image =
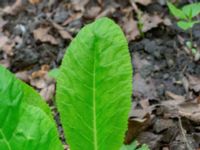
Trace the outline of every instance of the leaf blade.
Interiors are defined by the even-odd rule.
[[[167,2],[167,5],[171,13],[176,17],[180,19],[187,19],[187,18],[181,9],[178,9],[176,6],[169,2]]]
[[[53,118],[48,107],[42,100],[40,96],[30,87],[14,77],[11,73],[4,68],[0,66],[0,123],[0,149],[5,150],[18,149],[29,150],[33,150],[37,148],[39,150],[45,149],[50,150],[63,150],[62,146],[58,138],[57,130],[55,125],[53,121]]]
[[[65,135],[70,146],[71,150],[85,149],[90,150],[102,150],[109,149],[118,150],[123,142],[124,133],[127,127],[127,120],[130,107],[130,100],[132,88],[132,69],[126,40],[120,28],[110,20],[105,18],[102,18],[83,28],[69,46],[63,60],[60,70],[59,76],[57,80],[57,93],[56,98],[58,109],[60,113]],[[111,131],[115,129],[117,133]],[[122,106],[122,109],[117,108]]]
[[[200,3],[193,3],[188,5],[187,5],[183,7],[182,6],[182,10],[188,17],[192,19],[193,17],[197,16],[200,12]]]

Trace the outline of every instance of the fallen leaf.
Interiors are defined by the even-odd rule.
[[[128,41],[135,40],[138,35],[139,37],[140,33],[137,26],[137,21],[136,21],[131,18],[125,18],[124,22],[123,20],[123,26],[122,24],[123,28],[123,29],[127,37]]]
[[[0,31],[2,32],[3,31],[3,27],[7,24],[8,21],[3,20],[0,16]]]
[[[74,9],[74,10],[78,11],[82,11],[82,13],[85,9],[86,4],[90,1],[88,0],[74,0],[70,2],[73,4],[72,5]]]
[[[86,9],[86,11],[84,15],[84,17],[91,19],[96,18],[96,15],[97,17],[101,10],[101,7],[97,6],[92,6],[94,7],[90,7],[89,9]]]
[[[152,0],[131,0],[142,5],[146,6],[150,4],[151,2],[152,4]]]
[[[73,39],[70,33],[67,31],[60,25],[56,23],[51,21],[52,24],[55,29],[56,29],[63,39],[68,39],[72,40]]]
[[[40,95],[47,101],[53,100],[52,99],[54,95],[55,89],[55,84],[51,83],[53,84],[51,84],[48,86],[44,88],[40,91]]]
[[[127,130],[124,142],[126,144],[130,144],[133,140],[134,139],[139,135],[139,133],[149,126],[151,118],[149,114],[147,114],[144,118],[140,119],[141,118],[129,118],[128,123],[128,132]]]
[[[40,3],[42,0],[29,0],[30,3],[35,5],[36,4]]]
[[[23,5],[22,0],[16,0],[14,4],[10,6],[5,7],[3,10],[4,13],[12,15],[16,15],[22,8]]]
[[[7,55],[12,56],[13,54],[13,48],[15,45],[16,44],[12,41],[6,36],[2,34],[0,34],[0,50],[3,50]]]
[[[200,78],[195,76],[189,75],[187,75],[189,84],[189,87],[190,89],[196,91],[194,92],[199,92],[200,90]]]
[[[100,18],[105,16],[109,16],[109,15],[114,13],[116,9],[117,8],[109,7],[107,8],[99,14],[96,18]]]
[[[31,76],[32,79],[38,78],[42,78],[43,77],[47,74],[49,70],[49,66],[47,65],[43,65],[40,70],[33,72]]]
[[[166,91],[165,94],[166,97],[172,99],[172,100],[176,100],[182,102],[186,101],[185,100],[185,97],[180,95],[177,95],[169,91]]]
[[[157,27],[161,22],[162,24],[163,20],[160,16],[156,15],[151,15],[151,16],[148,14],[144,13],[141,18],[141,20],[143,24],[143,26],[142,31],[145,32],[149,31],[151,29]]]
[[[40,27],[36,29],[33,31],[33,34],[35,39],[40,41],[43,42],[48,42],[54,45],[57,45],[58,43],[57,39],[53,37],[53,36],[48,33],[50,31],[50,27],[45,27],[47,28],[43,27]]]
[[[15,76],[19,79],[23,81],[28,83],[30,80],[29,79],[29,75],[27,71],[22,71],[15,73]]]

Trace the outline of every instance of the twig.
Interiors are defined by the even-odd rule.
[[[193,149],[188,142],[185,132],[182,125],[181,119],[182,118],[178,117],[178,120],[181,131],[182,135],[184,139],[184,141],[186,145],[188,150],[193,150]]]

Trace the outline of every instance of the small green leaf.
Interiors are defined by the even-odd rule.
[[[182,10],[177,8],[176,6],[169,2],[167,2],[168,8],[169,8],[171,13],[176,17],[180,19],[187,19],[187,18],[183,11]]]
[[[148,146],[144,144],[139,148],[137,148],[139,144],[138,143],[137,141],[133,141],[130,145],[123,145],[120,150],[149,150]]]
[[[132,87],[132,70],[131,61],[128,49],[128,43],[123,33],[118,25],[117,25],[111,20],[107,18],[101,18],[83,28],[69,46],[63,60],[57,82],[57,91],[56,100],[62,123],[64,128],[64,132],[70,147],[70,150],[119,150],[124,138],[128,123],[128,114],[130,110]]]
[[[62,145],[59,139],[56,126],[53,120],[50,109],[44,102],[40,96],[31,88],[27,85],[18,79],[8,71],[0,65],[0,150],[36,150],[34,149],[41,150],[63,150]]]
[[[190,50],[192,47],[193,46],[191,41],[187,41],[186,44],[186,45]]]
[[[194,25],[195,24],[200,22],[198,21],[189,22],[183,21],[179,21],[177,24],[181,29],[186,30],[192,28]]]
[[[57,68],[53,69],[48,72],[48,76],[52,78],[57,79],[57,78],[59,74],[59,70],[60,69]]]
[[[191,19],[196,16],[200,13],[200,3],[194,3],[187,5],[182,8],[182,11]]]
[[[197,49],[195,48],[193,48],[191,49],[193,54],[195,55],[197,53]]]

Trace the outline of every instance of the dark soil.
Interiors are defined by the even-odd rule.
[[[139,110],[146,109],[150,109],[148,112],[150,118],[147,123],[142,124],[139,126],[137,134],[135,132],[130,136],[131,141],[134,137],[141,143],[146,143],[153,150],[188,150],[188,143],[192,149],[196,150],[200,148],[200,122],[196,122],[192,119],[177,114],[176,108],[164,104],[173,99],[175,102],[178,95],[182,97],[188,102],[194,102],[200,95],[200,90],[192,88],[190,85],[189,75],[200,80],[200,63],[199,59],[195,60],[194,56],[186,50],[185,42],[191,38],[189,32],[184,32],[176,26],[176,20],[169,14],[165,0],[152,0],[152,2],[146,6],[142,4],[136,3],[139,9],[148,14],[161,14],[162,18],[166,17],[170,18],[172,24],[168,25],[161,23],[145,32],[144,37],[138,36],[134,39],[129,39],[129,48],[134,71],[133,82],[134,89],[133,92],[133,109],[138,108]],[[2,11],[6,6],[13,6],[16,0],[0,0],[0,9],[0,35],[6,35],[11,41],[16,41],[12,47],[12,54],[0,49],[0,63],[16,73],[27,71],[29,75],[40,69],[42,65],[48,65],[51,69],[59,67],[65,51],[71,40],[70,38],[63,38],[59,33],[57,29],[52,26],[52,21],[63,27],[70,35],[74,37],[83,25],[93,21],[98,16],[107,16],[115,20],[124,30],[124,18],[130,16],[127,12],[131,6],[130,1],[109,0],[101,1],[91,0],[85,5],[81,3],[74,4],[69,0],[44,0],[37,4],[31,4],[25,0],[21,0],[21,7],[14,10],[14,14],[7,14]],[[58,44],[53,44],[50,42],[43,42],[34,38],[33,31],[40,27],[51,27],[48,33],[54,37],[58,42]],[[200,25],[195,25],[193,29],[193,41],[199,51],[200,49]],[[137,21],[136,12],[131,10],[131,18]],[[179,6],[189,3],[187,0],[184,0],[176,4]],[[47,102],[53,106],[52,98]],[[136,114],[130,117],[142,117]],[[43,89],[35,87],[39,92]],[[28,79],[27,84],[33,85]],[[132,126],[128,132],[132,133]],[[15,40],[17,36],[21,40]],[[5,25],[1,26],[5,20]]]

